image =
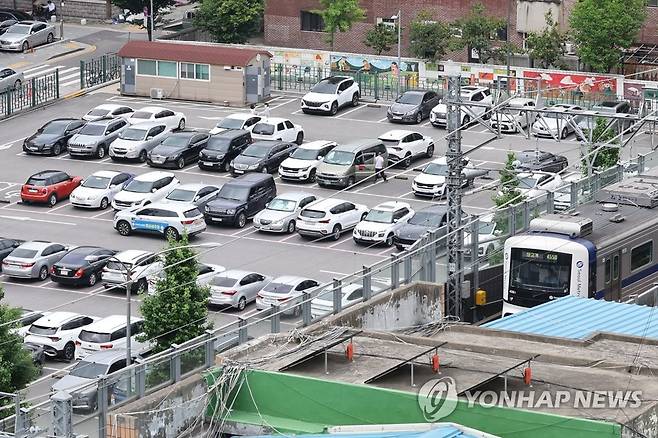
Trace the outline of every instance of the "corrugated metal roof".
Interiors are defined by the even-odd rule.
[[[567,296],[483,325],[483,327],[515,332],[579,340],[589,338],[598,332],[641,337],[658,340],[658,310],[652,307],[601,300],[580,298],[573,296]]]
[[[335,434],[321,434],[295,435],[295,438],[327,438],[331,437],[342,438],[474,438],[484,436],[492,436],[481,433],[477,434],[471,433],[453,425],[443,425],[426,432],[382,432],[374,433],[352,434],[345,433]],[[249,437],[252,438],[281,438],[281,435],[265,435],[261,436]]]
[[[129,41],[119,50],[118,55],[125,58],[138,58],[154,60],[176,61],[194,63],[201,63],[213,65],[245,66],[258,54],[271,57],[270,53],[264,50],[237,48],[206,44],[200,44],[153,41]]]

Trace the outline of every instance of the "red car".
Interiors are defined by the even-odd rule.
[[[82,178],[75,176],[69,176],[66,172],[55,170],[48,170],[33,174],[21,188],[21,200],[25,203],[46,203],[51,207],[55,205],[59,200],[68,198],[72,191],[81,184]]]

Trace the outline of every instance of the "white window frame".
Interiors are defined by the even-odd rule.
[[[210,64],[201,63],[185,62],[179,62],[178,73],[180,80],[210,82],[211,78],[211,68]],[[183,64],[190,65],[194,66],[194,78],[187,77],[183,78],[180,73],[181,73],[181,69]],[[200,79],[196,77],[197,69],[195,68],[199,65],[206,66],[208,67],[208,79]]]

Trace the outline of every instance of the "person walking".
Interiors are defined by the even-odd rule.
[[[385,183],[386,181],[387,183],[387,178],[385,174],[385,163],[384,158],[381,153],[377,153],[377,154],[374,161],[375,167],[375,177],[373,183],[376,183],[378,178],[381,177]]]

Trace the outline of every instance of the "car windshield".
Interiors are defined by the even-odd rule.
[[[269,151],[271,150],[271,146],[267,145],[252,144],[248,147],[242,153],[243,156],[258,158],[262,158],[268,155]]]
[[[149,193],[153,187],[153,182],[147,181],[143,181],[132,179],[124,189],[126,191],[136,193]]]
[[[88,116],[103,117],[105,117],[110,111],[109,109],[95,108],[97,109],[93,109],[87,113]]]
[[[84,180],[81,186],[88,188],[100,189],[104,189],[108,187],[110,182],[110,178],[105,177],[101,177],[92,175]]]
[[[41,128],[40,132],[44,134],[57,135],[61,135],[65,132],[66,128],[70,122],[68,121],[52,121],[47,124]]]
[[[400,142],[399,140],[385,139],[381,139],[380,137],[380,139],[384,144],[387,147],[395,147],[399,146]]]
[[[495,222],[491,222],[481,221],[483,222],[479,222],[479,229],[478,233],[488,235],[493,234],[495,227]]]
[[[404,94],[400,96],[396,99],[396,103],[405,104],[417,105],[421,103],[422,101],[423,95],[419,93],[404,93]]]
[[[100,136],[104,134],[105,130],[106,127],[104,125],[88,124],[84,126],[80,132],[81,135],[96,136]]]
[[[129,269],[133,266],[129,263],[122,263],[115,261],[110,260],[105,267],[110,270],[120,271],[124,271],[127,267]]]
[[[354,157],[354,153],[350,152],[343,151],[331,150],[324,159],[323,162],[327,164],[338,165],[343,165],[343,166],[352,164]]]
[[[40,326],[33,324],[29,329],[29,333],[39,335],[52,335],[56,333],[58,328],[54,327],[48,327]]]
[[[235,285],[238,280],[238,279],[230,277],[222,276],[216,276],[211,280],[211,285],[222,287],[231,287]]]
[[[179,189],[175,189],[168,195],[167,195],[166,199],[176,201],[191,202],[194,198],[196,194],[196,191],[190,190]]]
[[[244,201],[247,199],[249,192],[249,187],[244,187],[232,186],[227,184],[222,187],[219,193],[218,198],[237,201]]]
[[[218,122],[216,126],[217,128],[232,129],[234,130],[241,129],[244,123],[244,120],[242,119],[235,118],[231,117],[227,117],[222,120]]]
[[[335,94],[338,86],[338,84],[333,84],[328,81],[321,81],[315,85],[311,90],[311,92],[323,94]]]
[[[524,189],[531,189],[537,186],[538,180],[538,178],[534,177],[524,177],[526,178],[521,178],[519,181],[519,188]]]
[[[271,135],[274,133],[275,127],[273,124],[265,123],[257,123],[254,127],[252,131],[254,134],[265,135]]]
[[[230,139],[224,138],[220,138],[210,137],[206,148],[204,149],[220,152],[227,152],[229,148],[230,143]]]
[[[393,222],[393,212],[389,211],[385,211],[376,209],[371,209],[368,213],[365,219],[366,221],[378,223],[389,223],[389,224]]]
[[[102,364],[91,362],[83,361],[80,362],[71,370],[70,375],[77,377],[90,379],[94,379],[99,376],[106,375],[108,368],[106,364]]]
[[[433,212],[424,212],[420,211],[415,213],[408,223],[414,225],[426,226],[431,227],[436,227],[440,226],[441,215]]]
[[[149,130],[137,128],[128,128],[121,133],[118,137],[124,140],[135,141],[139,141],[144,140]]]
[[[146,111],[136,111],[131,117],[131,119],[150,119],[153,115],[153,113]]]
[[[296,205],[296,201],[286,199],[278,198],[274,198],[269,204],[267,208],[270,210],[288,212],[294,212]]]
[[[318,156],[319,151],[314,149],[297,148],[291,155],[290,157],[293,158],[301,160],[316,160]]]
[[[26,183],[27,185],[38,186],[46,186],[47,184],[47,180],[45,179],[33,177],[30,177]]]
[[[326,216],[326,214],[324,211],[308,209],[305,209],[300,212],[300,217],[319,219],[317,218],[322,218]]]
[[[39,251],[35,250],[20,248],[15,248],[10,254],[11,257],[30,259],[34,258],[37,254],[38,252]]]
[[[185,147],[188,143],[190,138],[178,136],[171,136],[167,138],[161,143],[162,146],[177,147]]]
[[[24,35],[29,34],[30,30],[31,30],[31,26],[25,25],[16,24],[9,27],[6,33],[11,34],[19,34]]]
[[[424,170],[423,173],[440,176],[445,176],[447,173],[447,165],[445,164],[430,163]]]
[[[292,290],[293,286],[293,285],[276,282],[270,282],[263,290],[266,292],[276,293],[280,293],[283,294],[288,293]]]
[[[82,341],[94,343],[103,343],[111,341],[111,333],[104,333],[94,332],[86,330],[82,330],[79,335],[79,339]]]

